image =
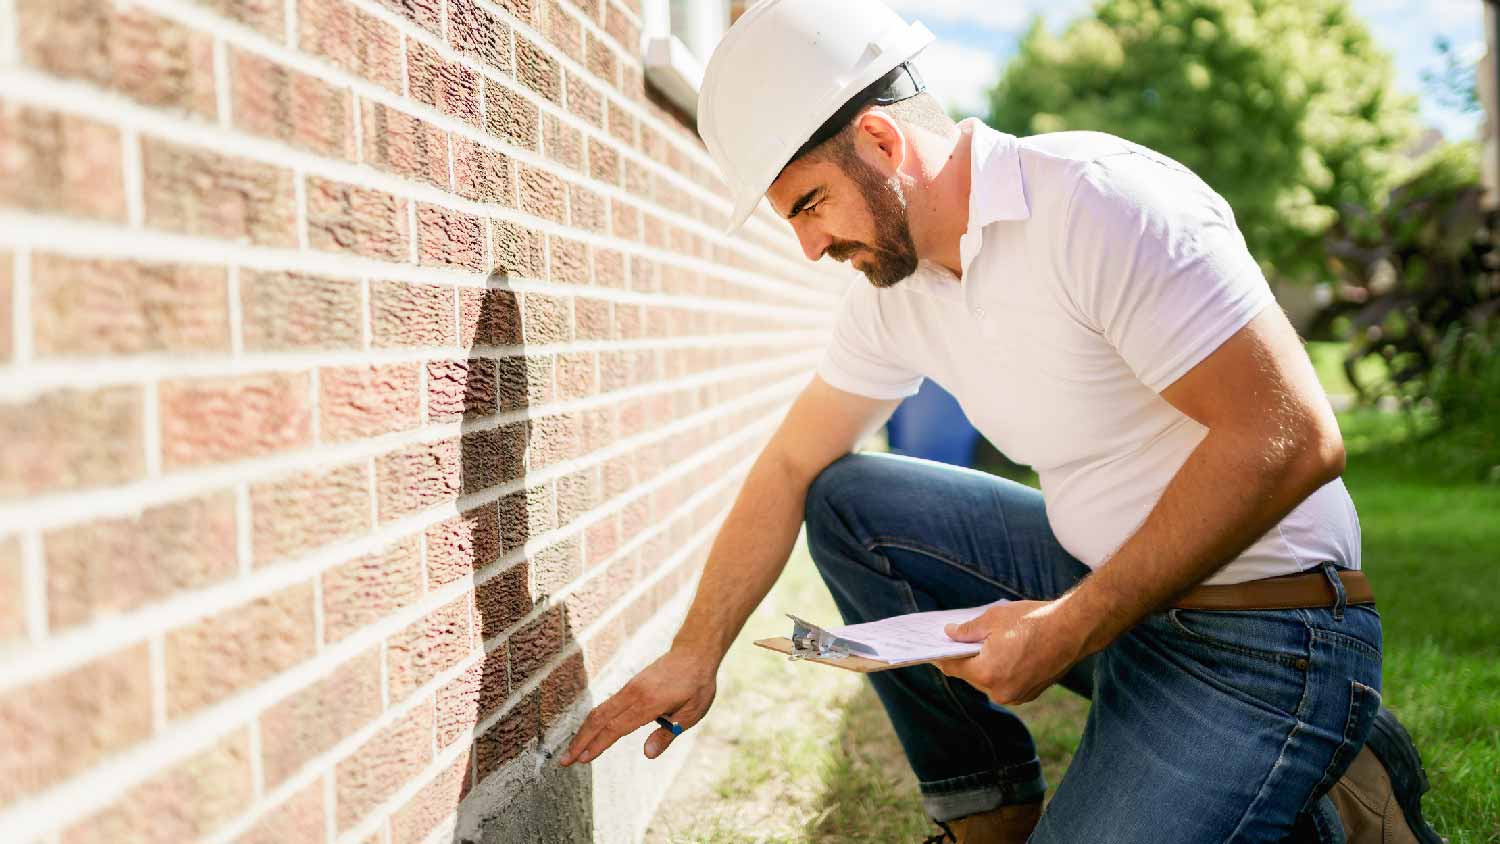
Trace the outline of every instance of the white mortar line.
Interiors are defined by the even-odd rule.
[[[302,582],[342,563],[383,549],[414,532],[466,510],[457,500],[376,528],[367,535],[254,571],[249,577],[182,592],[138,612],[107,616],[53,637],[47,649],[21,652],[0,663],[0,691],[18,688],[64,672],[97,657],[150,636],[194,622]],[[578,462],[563,462],[514,482],[495,488],[488,494],[467,497],[486,502],[579,469]],[[582,530],[588,521],[581,518],[573,524],[528,543],[522,552],[539,548]],[[699,456],[711,453],[739,440],[738,434],[699,452],[678,466],[688,466]],[[757,393],[791,392],[786,381]],[[638,437],[615,451],[631,451],[642,447]],[[652,489],[672,473],[664,473],[641,488]],[[451,596],[452,584],[430,595]],[[677,426],[669,426],[661,430],[669,437]],[[433,608],[445,601],[423,602]],[[729,413],[740,408],[727,406]]]
[[[217,117],[221,126],[228,128],[233,126],[232,107],[232,94],[227,46],[222,38],[215,38],[213,46],[213,68],[215,79],[217,107]]]
[[[26,248],[17,249],[13,257],[12,276],[12,360],[16,366],[22,366],[32,361],[34,344],[31,314],[31,252]]]
[[[159,399],[158,382],[148,381],[143,385],[142,396],[142,426],[144,434],[143,441],[146,480],[160,479],[163,475],[161,431],[159,412]]]
[[[138,128],[121,128],[122,168],[122,186],[126,207],[129,228],[140,229],[145,225],[143,174],[143,165]],[[13,95],[11,85],[5,80],[0,80],[0,87],[7,90],[8,95]],[[68,101],[59,99],[59,104]],[[9,226],[0,226],[1,231]],[[134,235],[139,238],[139,232]]]
[[[23,602],[25,609],[25,622],[28,638],[31,643],[39,645],[47,638],[49,624],[45,564],[40,531],[29,530],[18,535],[23,575]]]
[[[0,0],[0,64],[10,64],[19,62],[20,58],[17,18],[14,0]]]
[[[325,842],[332,842],[336,839],[337,799],[333,770],[328,770],[321,775],[324,799],[325,813]]]

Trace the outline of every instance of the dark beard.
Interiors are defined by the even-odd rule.
[[[861,271],[876,288],[887,288],[912,275],[917,270],[918,260],[910,230],[906,203],[895,185],[881,178],[873,168],[855,155],[845,171],[856,184],[874,220],[875,240],[873,244],[835,240],[826,253],[837,260],[846,260],[862,249],[868,253],[866,266]]]

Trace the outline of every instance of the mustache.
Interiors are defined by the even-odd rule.
[[[865,244],[852,241],[836,241],[825,250],[827,255],[837,261],[841,262],[847,260],[854,253],[861,249],[868,248]]]

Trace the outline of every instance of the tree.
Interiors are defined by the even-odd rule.
[[[1093,11],[1055,37],[1036,19],[991,94],[991,125],[1020,135],[1071,129],[1107,131],[1159,150],[1192,168],[1230,202],[1252,250],[1270,275],[1308,280],[1329,279],[1321,238],[1345,207],[1375,207],[1388,192],[1401,155],[1415,132],[1415,99],[1394,92],[1392,62],[1373,42],[1368,30],[1344,0],[1098,0]]]

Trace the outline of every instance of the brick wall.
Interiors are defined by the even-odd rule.
[[[841,277],[804,262],[783,225],[764,209],[739,238],[718,233],[730,207],[696,136],[646,89],[638,56],[640,0],[0,0],[0,839],[9,844],[100,842],[339,844],[635,838],[673,763],[646,767],[630,749],[589,770],[558,770],[544,760],[588,708],[663,647],[744,471],[815,363]]]

